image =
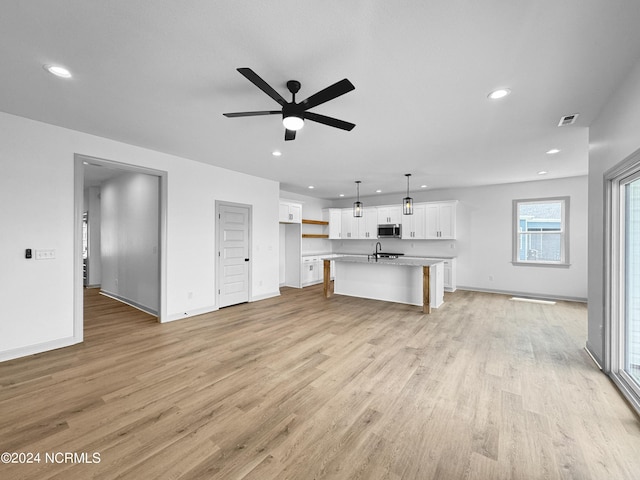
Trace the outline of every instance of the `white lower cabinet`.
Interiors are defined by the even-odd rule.
[[[307,286],[323,282],[323,271],[324,265],[320,256],[302,256],[302,287]]]
[[[455,292],[457,287],[456,286],[456,258],[451,258],[449,259],[444,259],[444,287],[445,291],[450,292]]]

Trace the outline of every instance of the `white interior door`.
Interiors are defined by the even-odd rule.
[[[248,206],[243,206],[220,204],[218,209],[218,304],[220,308],[249,301],[249,282],[250,264],[249,249],[250,243],[249,232],[249,218],[250,210]]]

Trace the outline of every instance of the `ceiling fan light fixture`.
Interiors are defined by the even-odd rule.
[[[290,115],[283,118],[283,125],[287,130],[296,131],[300,130],[304,126],[304,122],[303,118],[294,115]]]

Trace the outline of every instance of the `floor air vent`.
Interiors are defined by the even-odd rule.
[[[558,125],[560,127],[574,124],[576,120],[579,115],[578,113],[574,114],[568,115],[561,117],[560,121]]]

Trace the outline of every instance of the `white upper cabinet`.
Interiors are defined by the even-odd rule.
[[[378,224],[402,224],[402,239],[410,240],[456,239],[456,209],[457,201],[439,202],[415,203],[413,215],[402,215],[402,208],[398,206],[364,207],[362,217],[353,217],[353,208],[330,208],[325,210],[325,218],[329,218],[329,239],[377,239]]]
[[[456,200],[449,202],[426,203],[426,239],[456,239]]]
[[[377,211],[375,207],[364,207],[362,217],[353,217],[353,208],[346,208],[341,210],[341,235],[340,239],[368,239],[377,238]]]
[[[397,206],[387,206],[377,207],[377,212],[378,224],[401,224],[402,211],[401,206]]]
[[[402,215],[402,226],[401,239],[426,239],[426,204],[420,203],[414,204],[414,213],[411,215]]]
[[[279,223],[301,223],[302,217],[302,205],[297,203],[282,201],[281,199],[279,209]]]
[[[342,239],[342,209],[334,208],[329,208],[331,209],[324,210],[325,214],[325,218],[329,223],[329,239]]]
[[[355,222],[355,217],[353,217],[353,212],[351,208],[342,209],[341,216],[342,218],[341,223],[341,227],[342,239],[352,239],[357,238],[357,225]]]
[[[365,207],[363,210],[363,217],[357,219],[358,223],[358,238],[363,239],[370,239],[377,238],[377,228],[378,224],[377,209],[376,207]]]

